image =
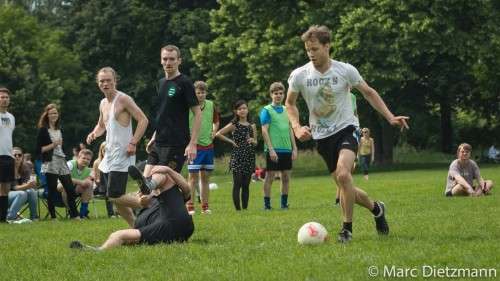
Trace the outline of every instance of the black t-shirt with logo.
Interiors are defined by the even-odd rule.
[[[187,76],[181,74],[170,81],[163,78],[159,80],[159,89],[157,98],[154,106],[157,108],[155,121],[156,127],[156,132],[155,143],[159,146],[186,146],[189,142],[190,138],[189,123],[189,111],[191,107],[199,104],[195,94],[194,85]]]

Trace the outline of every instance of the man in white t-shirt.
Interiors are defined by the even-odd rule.
[[[370,210],[375,215],[376,229],[379,234],[386,235],[390,232],[385,217],[385,207],[383,203],[372,201],[364,191],[354,186],[351,174],[358,146],[357,130],[359,122],[353,111],[349,89],[353,87],[360,91],[364,97],[390,124],[404,128],[408,128],[406,116],[394,116],[389,110],[377,92],[365,82],[355,67],[349,64],[337,61],[331,59],[329,54],[331,37],[331,32],[326,26],[312,26],[300,37],[305,44],[305,49],[309,58],[310,62],[294,70],[288,79],[289,87],[286,103],[290,121],[295,135],[301,142],[312,138],[317,141],[317,148],[327,165],[329,171],[340,190],[340,201],[342,210],[343,226],[338,237],[339,242],[344,243],[349,242],[352,238],[352,223],[354,202]],[[299,120],[299,114],[296,103],[299,92],[306,102],[309,112],[309,120],[310,126],[301,126]]]
[[[8,194],[11,184],[14,180],[15,176],[15,161],[12,155],[13,142],[12,141],[12,136],[15,126],[15,119],[13,115],[7,111],[10,101],[10,91],[6,88],[0,86],[0,223],[6,222],[7,211],[8,209]]]

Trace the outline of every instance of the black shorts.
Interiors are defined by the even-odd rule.
[[[138,229],[141,234],[140,243],[152,244],[161,243],[184,242],[190,238],[194,231],[194,225],[191,217],[187,212],[184,202],[182,193],[176,186],[170,189],[161,193],[156,200],[155,198],[150,208],[142,210],[138,216],[134,228]]]
[[[266,170],[271,171],[282,171],[291,170],[292,168],[292,153],[282,152],[277,152],[278,158],[278,162],[271,161],[271,159],[269,153],[270,152],[266,152]]]
[[[185,148],[180,146],[158,146],[154,144],[151,151],[148,156],[147,164],[151,165],[155,165],[168,166],[174,170],[180,173],[184,164],[185,160],[184,152],[185,154]]]
[[[0,158],[0,183],[10,183],[15,181],[15,159],[7,155],[1,155]]]
[[[356,154],[358,149],[358,145],[357,136],[358,132],[355,127],[351,125],[341,130],[335,134],[330,136],[326,138],[317,140],[317,150],[318,152],[326,163],[330,174],[336,170],[339,154],[341,149],[348,149],[352,151]]]
[[[104,178],[107,185],[106,188],[106,193],[109,198],[118,198],[125,194],[126,192],[128,177],[128,172],[109,171],[111,172],[107,173],[103,173]]]

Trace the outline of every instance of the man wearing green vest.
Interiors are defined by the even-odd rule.
[[[297,155],[297,148],[294,135],[290,125],[286,108],[282,105],[285,95],[285,86],[280,82],[273,82],[270,87],[270,95],[273,102],[266,106],[261,110],[260,117],[263,138],[265,143],[264,148],[266,156],[266,175],[264,183],[264,210],[271,210],[271,188],[276,172],[281,172],[281,209],[288,209],[288,196],[290,175],[292,167],[292,161],[296,159]]]
[[[68,167],[70,171],[73,184],[74,185],[76,194],[81,197],[80,211],[79,218],[88,218],[88,202],[92,199],[93,193],[93,179],[89,165],[92,159],[93,155],[92,151],[88,149],[82,149],[78,154],[77,160],[71,160],[67,162]],[[66,204],[66,195],[63,188],[58,186],[58,189],[62,194],[63,199]]]
[[[197,151],[196,158],[188,164],[189,178],[189,183],[191,190],[191,199],[187,203],[187,208],[190,215],[194,215],[195,211],[193,200],[196,188],[200,183],[200,196],[202,207],[202,214],[210,214],[211,212],[209,208],[209,181],[210,173],[214,168],[214,157],[213,138],[219,127],[219,118],[213,102],[206,99],[207,91],[207,86],[205,82],[201,81],[196,81],[194,84],[196,96],[200,105],[201,113],[201,125],[197,142]],[[194,116],[192,112],[190,112],[189,121],[190,129],[192,127]]]

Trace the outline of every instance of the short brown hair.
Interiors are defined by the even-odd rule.
[[[194,84],[195,89],[199,89],[207,91],[208,88],[206,83],[203,81],[196,81]]]
[[[118,81],[118,77],[115,70],[111,67],[107,66],[108,67],[104,67],[98,70],[96,76],[96,81],[98,84],[98,77],[99,73],[104,72],[108,72],[112,74],[115,81],[116,82]]]
[[[173,45],[167,45],[161,48],[161,53],[163,50],[168,51],[176,51],[177,53],[177,57],[179,58],[181,57],[181,53],[179,48],[177,46]]]
[[[50,103],[52,104],[49,104],[45,107],[43,112],[40,117],[38,123],[38,128],[49,128],[48,112],[53,109],[55,109],[59,111],[56,104]],[[55,124],[56,128],[59,129],[60,117],[59,115],[59,117]]]
[[[269,90],[269,92],[272,93],[275,91],[279,90],[283,90],[284,92],[285,88],[283,84],[284,83],[278,82],[274,82],[270,85]]]
[[[82,149],[78,154],[80,157],[80,154],[90,156],[92,159],[93,155],[93,152],[91,150],[87,149]]]
[[[472,146],[470,144],[466,143],[462,143],[458,146],[457,151],[457,156],[458,154],[462,148],[466,151],[471,152],[472,148]]]
[[[11,93],[8,89],[4,87],[0,87],[0,92],[3,92],[9,94],[7,95],[11,95]]]
[[[326,44],[331,42],[331,31],[326,26],[322,25],[321,26],[317,25],[314,25],[310,27],[309,28],[306,32],[302,34],[301,39],[304,42],[312,40],[314,38],[318,40],[321,44]]]

